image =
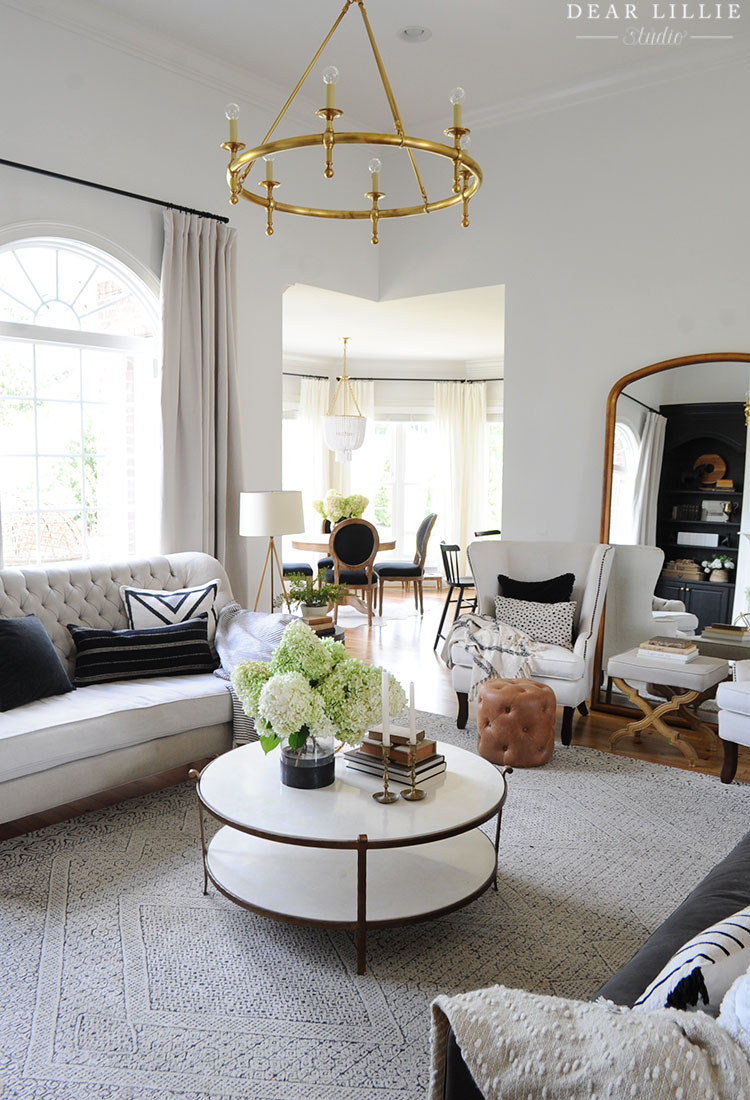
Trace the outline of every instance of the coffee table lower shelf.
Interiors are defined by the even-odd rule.
[[[367,929],[404,924],[436,917],[468,904],[496,881],[497,856],[494,842],[479,829],[434,842],[398,848],[357,850],[301,847],[269,841],[226,826],[220,829],[208,846],[206,861],[207,874],[218,890],[235,903],[261,914],[294,923],[354,928],[358,933],[358,970],[364,971],[364,935]]]

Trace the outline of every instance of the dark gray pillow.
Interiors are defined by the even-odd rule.
[[[73,687],[48,635],[39,619],[33,614],[18,618],[0,619],[0,712],[7,711],[37,700],[72,691]]]

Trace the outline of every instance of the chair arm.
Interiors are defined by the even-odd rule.
[[[738,682],[750,681],[750,659],[736,661],[734,667],[734,680]]]
[[[669,599],[653,596],[652,601],[652,611],[663,611],[686,612],[686,606],[682,600]]]

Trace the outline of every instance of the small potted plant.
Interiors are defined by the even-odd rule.
[[[293,605],[298,609],[303,619],[320,617],[341,601],[347,594],[347,586],[324,582],[325,571],[321,570],[316,581],[302,574],[292,574],[287,578],[287,597],[282,592],[275,597],[274,606],[281,607],[285,602],[290,609]]]
[[[724,554],[718,554],[712,558],[701,563],[705,572],[709,573],[709,581],[716,583],[724,583],[728,582],[728,571],[734,569],[735,565],[733,558]]]

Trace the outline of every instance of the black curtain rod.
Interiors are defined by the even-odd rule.
[[[631,395],[623,391],[621,395],[640,405],[647,410],[655,413],[659,413],[659,410],[655,409],[636,398],[632,397]]]
[[[0,158],[0,165],[57,179],[148,203],[169,209],[173,209],[186,213],[228,224],[230,218],[212,213],[193,209],[177,204],[117,188],[87,180]]]
[[[446,382],[459,382],[463,384],[468,384],[500,381],[504,381],[502,377],[467,379],[435,378],[427,378],[415,377],[405,378],[383,377],[371,377],[349,376],[351,381],[394,382],[429,382],[433,383]],[[283,370],[282,374],[286,376],[307,379],[326,380],[330,377],[310,374],[300,374]],[[336,376],[335,381],[340,380],[340,376]]]

